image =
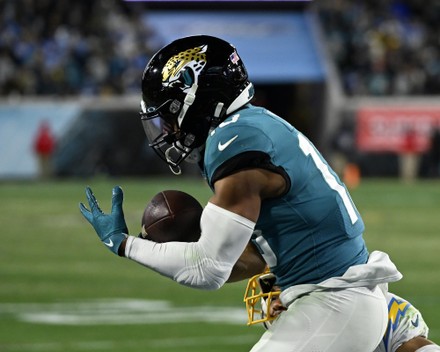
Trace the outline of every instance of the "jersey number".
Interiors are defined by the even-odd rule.
[[[337,178],[333,175],[328,166],[321,158],[312,144],[304,135],[300,134],[298,135],[299,143],[299,147],[306,156],[311,156],[312,159],[315,165],[322,175],[324,180],[330,188],[336,191],[340,196],[346,209],[352,223],[353,225],[358,219],[357,212],[349,196],[345,187],[339,183]],[[259,248],[260,252],[265,260],[269,267],[273,267],[277,265],[277,257],[270,247],[269,244],[262,235],[261,231],[257,230],[254,233],[255,238],[254,242]]]
[[[314,163],[323,176],[324,181],[328,184],[330,188],[336,191],[340,196],[346,209],[349,216],[352,224],[354,224],[358,219],[357,213],[353,204],[349,196],[345,187],[339,183],[337,179],[331,172],[328,166],[321,158],[318,154],[316,150],[309,140],[302,134],[298,134],[299,144],[300,148],[306,156],[311,156]]]

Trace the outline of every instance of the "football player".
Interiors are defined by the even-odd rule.
[[[387,326],[387,309],[385,297],[378,285],[399,280],[401,275],[386,253],[375,251],[370,254],[363,239],[364,223],[345,186],[310,140],[285,120],[264,108],[251,105],[254,89],[242,60],[235,47],[222,39],[202,34],[175,40],[157,52],[147,64],[142,77],[141,120],[151,146],[176,174],[180,173],[180,166],[183,161],[198,163],[213,193],[202,212],[200,240],[191,243],[173,242],[159,244],[129,235],[122,211],[123,192],[118,186],[113,189],[111,214],[102,213],[90,188],[85,188],[90,210],[80,203],[81,212],[94,228],[102,242],[114,253],[124,256],[182,284],[196,288],[214,290],[229,282],[246,279],[262,271],[267,264],[275,275],[282,291],[280,296],[287,309],[282,316],[291,316],[262,337],[251,351],[304,351],[371,352],[380,342]],[[248,249],[250,239],[256,245],[261,256]]]
[[[386,331],[382,340],[374,352],[440,352],[440,347],[428,339],[428,335],[429,329],[418,309],[404,299],[394,294],[389,292],[385,288],[385,292],[388,308],[388,323]],[[255,276],[248,281],[244,299],[248,315],[248,325],[263,323],[266,329],[270,329],[278,317],[286,310],[279,298],[280,291],[275,284],[276,278],[272,273],[265,271],[264,273]]]

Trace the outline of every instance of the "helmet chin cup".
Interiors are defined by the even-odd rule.
[[[176,152],[177,150],[174,146],[170,146],[165,152],[164,154],[166,159],[166,161],[171,171],[174,175],[181,175],[182,171],[179,165],[174,162],[171,157],[171,152]]]
[[[166,161],[171,171],[174,175],[181,175],[182,171],[180,166],[181,160],[191,164],[197,164],[201,159],[201,154],[199,150],[195,149],[188,153],[182,154],[180,150],[173,145],[165,150],[165,155]],[[180,160],[176,162],[173,160],[171,154],[176,153],[180,154]]]
[[[180,166],[181,162],[185,161],[189,163],[194,164],[198,163],[201,159],[201,154],[199,148],[194,148],[186,147],[178,140],[167,147],[163,153],[165,160],[169,166],[170,170],[176,175],[180,175],[182,172]],[[188,135],[183,139],[192,141],[194,139],[190,136],[192,135]]]

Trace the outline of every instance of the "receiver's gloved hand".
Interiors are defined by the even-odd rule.
[[[89,211],[83,203],[79,203],[80,210],[82,214],[93,227],[101,240],[110,250],[116,254],[118,254],[118,250],[121,244],[126,238],[128,235],[128,231],[124,217],[122,206],[123,198],[123,191],[119,186],[113,187],[112,196],[112,206],[110,215],[102,212],[92,191],[89,187],[86,187],[86,194],[90,209]]]

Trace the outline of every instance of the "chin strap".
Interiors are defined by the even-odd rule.
[[[198,88],[198,84],[194,83],[189,90],[184,99],[184,103],[182,108],[177,118],[177,123],[180,129],[184,118],[190,106],[194,103],[196,96],[196,92]],[[176,175],[181,175],[182,171],[179,165],[172,165],[173,160],[169,154],[174,151],[178,151],[176,147],[172,146],[165,151],[165,157],[168,162],[168,165],[172,173]]]
[[[224,103],[222,102],[218,102],[215,108],[214,113],[214,118],[218,119],[219,118],[223,116],[225,112],[224,109]]]
[[[173,174],[178,176],[182,174],[182,170],[181,170],[180,166],[176,165],[178,166],[173,166],[169,165],[169,168]]]
[[[194,103],[196,96],[196,92],[198,88],[198,86],[195,82],[191,87],[186,95],[184,100],[184,104],[177,118],[178,126],[181,127],[184,118],[189,107]]]
[[[172,145],[166,150],[164,154],[167,161],[167,163],[171,171],[174,175],[181,175],[182,171],[179,165],[174,165],[174,162],[170,154],[172,152],[178,151],[174,145]]]

